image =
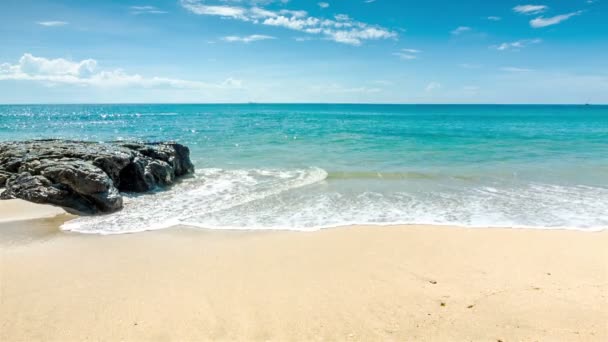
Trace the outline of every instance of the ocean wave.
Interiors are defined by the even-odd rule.
[[[389,180],[412,179],[431,179],[438,178],[441,176],[436,173],[412,172],[394,172],[354,171],[346,172],[348,171],[337,171],[328,173],[328,179],[342,180],[359,179],[374,179]]]
[[[328,180],[428,180],[445,179],[449,178],[469,181],[473,180],[477,177],[473,175],[462,175],[456,174],[452,175],[438,172],[418,172],[414,171],[406,172],[388,172],[366,171],[333,171],[328,173]]]
[[[166,191],[160,191],[153,194],[126,196],[124,209],[117,213],[100,216],[81,217],[67,222],[62,225],[62,229],[84,233],[98,233],[102,234],[127,233],[166,228],[177,225],[186,224],[194,217],[204,214],[208,215],[215,212],[225,210],[287,191],[322,181],[327,177],[327,173],[319,168],[315,168],[291,170],[263,170],[259,169],[243,170],[228,170],[209,168],[197,171],[194,177],[184,180]]]
[[[499,227],[598,230],[608,227],[608,189],[601,187],[536,183],[495,183],[464,182],[448,178],[426,182],[426,178],[409,177],[407,182],[379,181],[373,180],[372,173],[353,173],[339,179],[319,167],[287,170],[271,169],[228,170],[211,168],[198,170],[194,178],[186,179],[168,190],[147,195],[127,196],[123,211],[110,215],[78,218],[63,224],[63,229],[77,232],[105,234],[128,233],[178,226],[188,226],[215,229],[251,229],[311,231],[331,227],[362,224],[375,225],[418,224],[449,225],[472,227]]]

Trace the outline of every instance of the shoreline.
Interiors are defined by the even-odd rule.
[[[305,233],[293,231],[245,231],[201,229],[178,227],[134,234],[94,235],[61,231],[57,227],[70,216],[61,215],[49,218],[0,223],[0,340],[194,340],[490,340],[551,340],[600,341],[608,339],[608,232],[604,231],[591,234],[570,230],[514,229],[476,229],[434,226],[352,226]]]
[[[101,235],[99,236],[111,235],[134,234],[167,229],[173,229],[177,227],[185,227],[193,229],[227,231],[267,231],[271,232],[276,231],[284,231],[308,233],[312,233],[329,229],[339,229],[357,227],[361,226],[382,228],[399,227],[419,227],[424,226],[429,227],[469,229],[490,229],[539,230],[546,230],[550,231],[555,230],[576,231],[588,233],[600,233],[608,230],[608,227],[581,228],[577,227],[546,227],[524,226],[494,226],[447,224],[419,223],[358,223],[317,227],[310,229],[251,228],[229,227],[214,227],[191,225],[182,225],[170,226],[139,231],[131,231],[119,233],[114,233],[84,232],[60,229],[61,231],[88,235]],[[61,216],[65,218],[61,224],[78,217],[67,213],[67,212],[61,208],[50,205],[39,204],[17,199],[0,201],[0,224],[6,223],[8,224],[17,222],[53,218]]]

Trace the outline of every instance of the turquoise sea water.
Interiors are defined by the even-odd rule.
[[[70,105],[0,106],[0,141],[40,138],[64,138],[100,141],[134,139],[150,141],[174,140],[190,146],[198,174],[165,191],[143,196],[129,196],[123,212],[105,216],[80,218],[67,223],[63,228],[82,232],[111,233],[130,232],[181,224],[211,228],[280,229],[309,230],[348,224],[379,224],[416,223],[519,227],[597,229],[608,227],[608,106],[325,105]]]

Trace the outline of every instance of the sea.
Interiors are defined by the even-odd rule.
[[[350,104],[160,104],[97,105],[0,105],[0,141],[51,138],[95,141],[136,140],[149,142],[171,140],[187,145],[196,168],[195,176],[185,178],[176,185],[147,194],[125,194],[125,209],[114,214],[75,218],[61,227],[70,231],[101,234],[129,233],[180,226],[214,229],[279,230],[311,231],[338,226],[414,224],[552,229],[601,230],[608,227],[608,106],[524,105],[372,105]]]

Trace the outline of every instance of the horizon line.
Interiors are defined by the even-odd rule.
[[[70,103],[62,102],[34,102],[32,103],[20,102],[14,103],[0,103],[0,106],[16,106],[39,105],[387,105],[437,106],[530,106],[608,106],[608,103],[516,103],[404,103],[382,102],[289,102],[74,102]]]

